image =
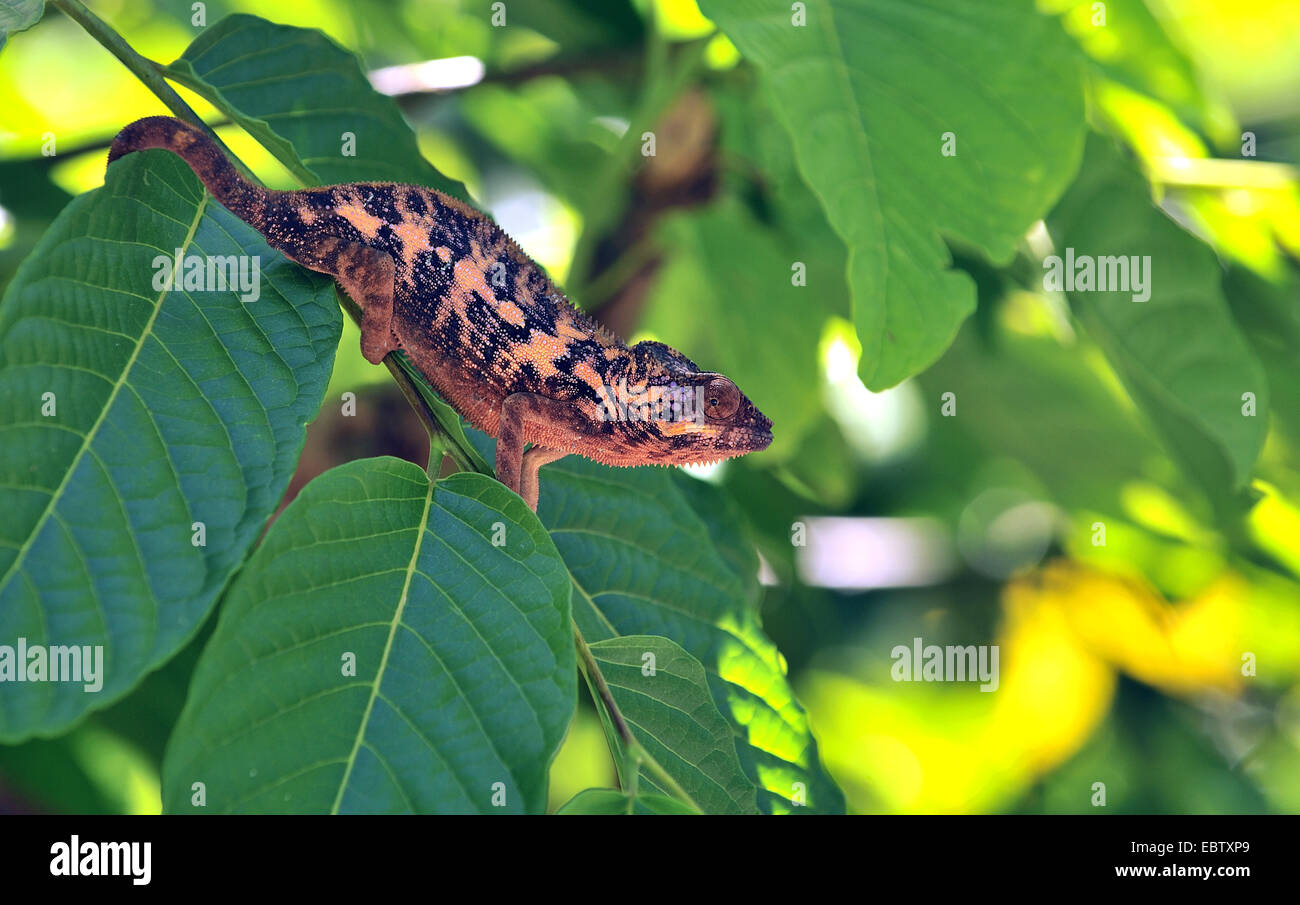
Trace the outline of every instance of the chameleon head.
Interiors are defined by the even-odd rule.
[[[772,424],[730,379],[719,373],[702,371],[684,355],[660,343],[642,342],[632,349],[636,365],[629,381],[614,429],[616,445],[620,440],[644,454],[653,449],[653,461],[660,464],[705,464],[766,449],[772,440]]]
[[[728,377],[717,373],[701,372],[684,386],[691,401],[680,406],[684,417],[678,421],[667,420],[660,423],[660,431],[673,445],[668,461],[678,464],[709,464],[720,460],[766,449],[772,441],[772,424]]]

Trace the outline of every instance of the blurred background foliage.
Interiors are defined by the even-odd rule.
[[[1272,396],[1267,439],[1246,495],[1224,503],[1146,420],[1086,324],[1041,284],[1044,229],[1031,232],[1012,264],[997,268],[966,248],[952,253],[979,286],[978,307],[944,357],[918,377],[876,394],[859,380],[844,247],[797,170],[789,138],[772,117],[754,71],[690,0],[511,0],[508,28],[492,28],[490,4],[473,0],[212,0],[204,8],[208,25],[235,11],[320,29],[359,55],[377,86],[397,97],[429,161],[468,190],[585,307],[624,336],[661,339],[733,377],[777,423],[773,449],[695,475],[728,488],[762,555],[763,623],[784,654],[829,768],[857,812],[1243,812],[1300,810],[1300,196],[1300,8],[1288,0],[1112,0],[1098,29],[1094,3],[1039,0],[1041,14],[1057,17],[1085,60],[1089,122],[1138,163],[1163,211],[1214,249],[1231,312],[1266,371]],[[163,110],[157,99],[77,26],[54,10],[0,53],[0,288],[69,198],[102,183],[106,147],[122,124]],[[0,811],[157,812],[159,763],[206,632],[128,697],[60,738],[0,748]],[[338,462],[384,453],[422,461],[425,438],[384,371],[365,364],[349,323],[328,395],[289,493]],[[1001,687],[891,682],[891,648],[919,636],[928,644],[1000,644]],[[172,61],[197,34],[192,3],[174,0],[101,0],[87,4],[149,59]],[[552,806],[614,778],[598,720],[584,703],[552,772]],[[224,125],[220,136],[270,186],[294,188],[293,177],[236,127]],[[628,121],[648,115],[656,122],[657,155],[643,159]],[[343,391],[362,396],[355,419],[337,416]],[[791,286],[790,261],[807,264],[808,286]],[[1106,809],[1091,807],[1095,782],[1106,783]],[[681,78],[647,79],[667,59]],[[957,393],[957,415],[940,415],[945,392]],[[201,98],[179,89],[196,110],[219,120]],[[1257,157],[1242,157],[1243,132],[1253,133]],[[807,526],[807,545],[791,544],[794,523]],[[440,69],[408,65],[454,58]]]

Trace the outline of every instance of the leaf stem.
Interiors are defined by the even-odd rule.
[[[427,401],[416,377],[408,372],[408,368],[414,368],[414,364],[408,364],[398,359],[397,353],[392,353],[383,360],[429,434],[431,443],[441,447],[444,453],[451,458],[460,471],[481,471],[470,454],[442,423],[437,411]]]
[[[626,757],[631,761],[631,776],[624,779],[625,792],[630,787],[632,798],[636,793],[637,775],[641,766],[645,767],[662,787],[699,813],[704,813],[697,803],[635,737],[620,710],[602,674],[598,665],[577,624],[574,620],[572,626],[580,666],[586,679],[606,711],[624,748]]]
[[[430,480],[436,480],[440,474],[443,455],[450,452],[448,438],[414,384],[401,370],[400,366],[392,356],[385,356],[383,362],[396,382],[400,390],[426,430],[430,445],[427,469]],[[464,465],[457,461],[458,466],[463,469]]]

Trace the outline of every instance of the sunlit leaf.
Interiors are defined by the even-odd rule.
[[[668,638],[632,634],[590,644],[590,649],[621,712],[638,740],[705,813],[756,813],[755,784],[744,775],[736,754],[736,733],[719,712],[712,699],[703,666]],[[667,793],[659,778],[643,771],[642,782],[651,783]]]
[[[822,767],[808,721],[787,680],[785,659],[761,629],[753,596],[758,587],[732,571],[737,556],[720,554],[713,538],[737,533],[739,526],[729,519],[718,489],[706,485],[684,494],[678,483],[693,480],[664,468],[610,468],[572,455],[542,468],[538,512],[561,553],[574,583],[573,617],[589,643],[625,635],[655,634],[671,639],[703,665],[715,705],[741,736],[736,750],[746,775],[757,784],[759,809],[768,814],[807,808],[810,812],[843,812],[843,795]],[[468,434],[487,459],[493,458],[494,441],[471,429]],[[721,545],[725,549],[744,542],[734,539]]]
[[[612,469],[571,457],[543,469],[539,510],[574,579],[574,615],[589,642],[630,634],[657,634],[672,639],[703,664],[716,705],[742,736],[738,753],[747,775],[759,785],[759,807],[766,812],[791,810],[791,800],[799,795],[811,810],[833,812],[843,809],[841,794],[821,768],[807,718],[786,680],[784,660],[759,626],[754,606],[744,595],[744,585],[715,550],[704,517],[679,493],[669,472],[657,469]]]
[[[1232,112],[1203,77],[1187,54],[1167,33],[1162,23],[1143,0],[1108,0],[1102,5],[1090,0],[1037,0],[1039,8],[1062,16],[1063,25],[1093,61],[1094,70],[1152,97],[1158,98],[1191,123],[1217,139],[1234,140],[1237,134]]]

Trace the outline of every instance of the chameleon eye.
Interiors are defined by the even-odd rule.
[[[740,399],[740,392],[733,383],[725,378],[714,378],[704,389],[704,412],[709,418],[721,420],[731,417],[739,407]]]

